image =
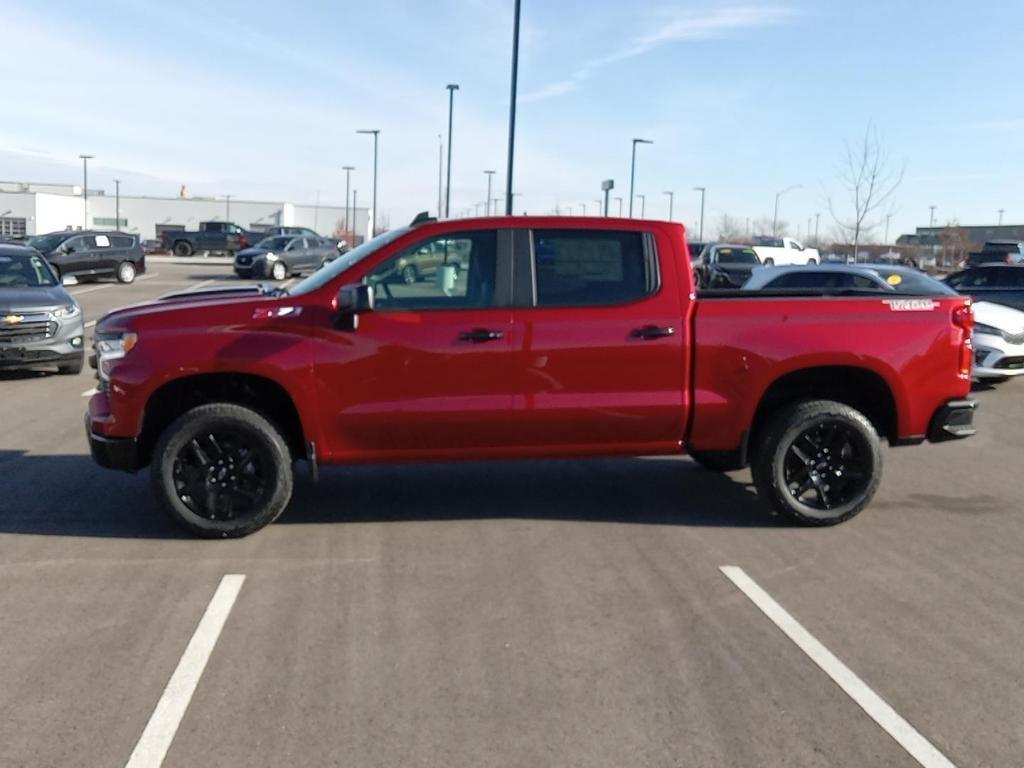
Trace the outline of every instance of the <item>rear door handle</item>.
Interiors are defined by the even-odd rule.
[[[640,328],[635,329],[630,333],[634,337],[646,340],[666,337],[674,335],[675,331],[674,327],[660,327],[652,325],[647,325]]]
[[[505,334],[501,331],[482,329],[473,329],[475,330],[463,332],[459,335],[459,339],[463,341],[467,341],[475,343],[480,343],[502,339]]]

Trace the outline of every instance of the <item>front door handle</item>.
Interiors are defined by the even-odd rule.
[[[475,343],[480,343],[502,339],[505,334],[501,331],[482,329],[473,329],[475,330],[463,332],[459,335],[459,339],[463,341],[467,341]]]
[[[646,340],[666,337],[674,335],[675,331],[674,327],[660,327],[652,325],[647,325],[640,328],[635,329],[630,333],[634,337]]]

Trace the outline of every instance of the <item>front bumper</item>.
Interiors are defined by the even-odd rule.
[[[53,336],[24,341],[13,340],[0,342],[0,369],[25,368],[73,364],[84,360],[84,326],[81,313],[69,321],[65,319],[56,321],[57,327]]]
[[[969,437],[977,433],[972,420],[978,403],[973,400],[956,400],[948,402],[938,410],[932,419],[928,434],[928,439],[933,442],[940,442]]]
[[[977,379],[1001,379],[1017,376],[1024,375],[1024,345],[1018,344],[1010,344],[1001,338],[988,334],[976,334],[974,339],[975,359],[973,375]]]
[[[98,434],[92,430],[90,414],[85,413],[85,428],[93,460],[102,467],[130,472],[134,472],[140,469],[138,443],[137,438],[113,437],[108,437]]]

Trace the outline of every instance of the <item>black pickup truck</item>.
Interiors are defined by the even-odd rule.
[[[198,231],[174,230],[164,230],[161,235],[163,247],[180,257],[189,257],[198,252],[216,252],[232,254],[261,240],[265,235],[261,233],[250,232],[231,222],[201,222]]]

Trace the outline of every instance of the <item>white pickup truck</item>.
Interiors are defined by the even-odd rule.
[[[790,265],[816,264],[820,262],[819,252],[814,248],[806,247],[796,240],[788,237],[756,237],[753,246],[763,265],[768,266],[777,265],[781,266]]]

